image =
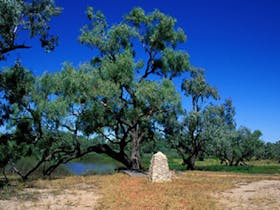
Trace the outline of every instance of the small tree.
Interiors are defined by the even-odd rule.
[[[222,119],[221,129],[219,130],[219,134],[216,139],[215,144],[216,155],[221,161],[221,163],[225,163],[231,166],[233,165],[246,164],[245,162],[258,155],[258,150],[262,147],[263,143],[260,139],[262,133],[258,130],[251,132],[248,128],[244,127],[237,129],[236,124],[234,120],[235,111],[233,106],[231,100],[227,100],[223,107],[223,114],[221,115]]]
[[[191,98],[191,108],[188,112],[186,109],[183,113],[183,117],[180,117],[180,110],[175,111],[167,115],[164,120],[165,122],[165,130],[168,135],[169,140],[177,150],[179,155],[182,157],[184,163],[188,169],[195,169],[195,161],[200,154],[207,152],[208,148],[209,148],[219,124],[219,117],[220,107],[212,105],[206,100],[211,98],[218,99],[218,95],[217,90],[208,84],[207,83],[204,76],[204,72],[200,69],[193,69],[190,79],[185,79],[182,86],[182,90],[184,91],[186,96]]]

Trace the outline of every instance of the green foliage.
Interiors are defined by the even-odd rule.
[[[22,105],[27,103],[27,99],[26,98],[29,93],[32,89],[32,83],[33,85],[35,79],[34,78],[32,74],[22,67],[20,63],[17,62],[12,68],[8,68],[4,70],[4,71],[0,73],[1,80],[0,89],[3,93],[3,99],[8,101],[9,105],[15,104]]]
[[[207,99],[211,97],[216,100],[219,98],[217,90],[213,87],[208,84],[207,83],[204,75],[204,71],[200,69],[194,69],[191,73],[191,80],[185,79],[182,85],[182,89],[187,97],[190,96],[192,97],[193,109],[193,110],[197,112],[201,109],[199,107],[203,105],[198,103],[203,103],[205,99]]]
[[[1,135],[0,148],[1,152],[0,159],[0,164],[4,171],[8,163],[13,164],[20,158],[26,156],[30,156],[33,152],[36,143],[43,133],[42,124],[42,110],[45,104],[40,96],[41,93],[36,92],[34,88],[35,78],[32,73],[23,68],[18,61],[13,67],[7,68],[0,72],[0,125],[4,129]],[[57,43],[57,36],[49,35],[49,22],[52,16],[56,16],[60,13],[61,9],[55,6],[54,0],[34,0],[30,1],[12,0],[0,0],[0,60],[5,59],[8,53],[17,49],[31,48],[23,43],[18,43],[20,36],[25,31],[29,32],[30,38],[39,37],[42,47],[49,51],[53,50]]]
[[[275,144],[274,149],[275,158],[280,164],[280,141],[277,141]]]
[[[5,55],[11,51],[22,48],[31,48],[23,43],[24,44],[18,44],[17,41],[20,35],[23,31],[28,31],[31,39],[32,38],[39,36],[42,47],[49,51],[53,50],[57,43],[57,36],[51,35],[49,33],[49,22],[52,16],[56,16],[60,13],[61,9],[55,6],[54,0],[34,0],[30,1],[16,0],[1,0],[0,3],[0,60],[5,58]]]
[[[275,162],[266,160],[264,161],[248,161],[246,165],[230,166],[225,165],[221,165],[217,159],[207,159],[204,161],[198,161],[196,162],[197,168],[198,170],[209,171],[217,171],[235,173],[257,174],[280,174],[280,165]]]
[[[99,51],[99,55],[95,56],[91,61],[92,69],[88,73],[92,73],[94,80],[93,87],[97,86],[98,90],[92,95],[88,95],[88,100],[85,104],[85,109],[79,120],[83,132],[88,135],[98,135],[104,139],[103,143],[110,146],[117,154],[110,156],[116,156],[126,162],[125,165],[130,168],[139,169],[140,148],[147,139],[154,139],[156,133],[160,126],[160,120],[163,116],[163,113],[168,111],[170,107],[177,106],[180,102],[180,98],[175,88],[173,83],[170,79],[190,70],[188,55],[185,52],[176,50],[176,45],[186,40],[182,29],[175,30],[176,19],[164,14],[157,10],[151,13],[147,14],[140,8],[133,9],[124,19],[120,24],[112,25],[108,24],[104,15],[99,11],[95,12],[93,8],[88,8],[87,13],[90,23],[83,27],[79,39],[81,43],[96,49]],[[139,58],[138,51],[139,48],[143,48],[146,53],[145,57]],[[154,75],[159,77],[157,81],[154,80]]]
[[[30,156],[36,157],[37,163],[27,170],[22,171],[14,167],[13,168],[24,180],[32,173],[39,169],[41,165],[46,163],[51,167],[57,160],[61,161],[72,154],[75,146],[74,139],[71,135],[62,131],[58,123],[58,118],[67,122],[64,117],[67,112],[68,107],[66,102],[72,104],[73,98],[66,97],[69,101],[63,101],[60,99],[55,100],[53,93],[55,89],[61,87],[58,85],[54,85],[56,82],[52,76],[47,74],[40,78],[36,78],[28,71],[19,64],[21,63],[17,63],[12,68],[8,68],[0,74],[3,82],[1,84],[1,93],[2,97],[1,101],[3,115],[1,117],[2,123],[5,128],[5,132],[1,136],[0,149],[5,151],[1,157],[1,167],[5,168],[8,165],[15,166],[18,159]],[[69,89],[75,85],[67,83],[66,88]]]
[[[234,121],[234,116],[235,112],[233,107],[231,101],[227,100],[223,107],[224,112],[222,115],[223,123],[220,128],[215,142],[215,149],[216,153],[214,154],[221,160],[221,164],[225,162],[228,165],[234,165],[245,164],[245,161],[248,161],[254,157],[257,157],[261,147],[263,147],[263,142],[260,138],[262,134],[259,130],[252,132],[247,128],[243,127],[236,129],[236,125]]]
[[[268,142],[263,145],[262,150],[258,151],[259,159],[266,159],[275,160],[279,162],[280,164],[280,141],[278,141],[274,143]]]
[[[39,170],[45,175],[50,175],[60,165],[94,152],[105,154],[129,168],[138,170],[148,165],[147,159],[156,151],[160,150],[177,159],[170,161],[171,168],[181,168],[177,155],[181,157],[188,169],[194,169],[196,160],[215,154],[221,161],[231,165],[243,164],[250,159],[267,157],[279,160],[279,142],[272,144],[264,144],[260,139],[261,131],[252,132],[244,127],[237,129],[234,119],[235,111],[231,101],[227,100],[224,105],[216,105],[215,101],[219,99],[218,91],[206,81],[203,70],[191,67],[187,53],[176,48],[187,39],[183,30],[177,27],[175,19],[156,10],[147,14],[140,8],[134,8],[119,24],[109,25],[104,14],[89,7],[86,14],[90,22],[82,28],[79,41],[97,52],[88,63],[75,67],[69,63],[65,63],[60,71],[53,74],[46,73],[37,78],[18,63],[0,73],[0,125],[6,129],[0,135],[0,166],[5,169],[7,165],[14,166],[16,172],[24,179]],[[56,39],[48,36],[48,23],[51,17],[58,14],[59,10],[52,1],[0,1],[0,11],[7,10],[7,14],[1,13],[0,60],[8,52],[15,49],[28,47],[23,45],[14,45],[19,28],[30,31],[30,37],[41,36],[42,47],[52,50]],[[191,101],[191,106],[188,110],[181,107],[181,98],[172,79],[183,75],[182,91]],[[19,167],[22,159],[26,165]],[[174,154],[175,149],[178,154]]]
[[[190,75],[190,79],[185,79],[182,85],[182,89],[187,97],[191,96],[192,107],[189,111],[185,110],[184,112],[175,109],[173,113],[168,113],[164,120],[164,125],[167,136],[172,145],[177,149],[178,153],[182,158],[188,169],[194,169],[195,165],[195,161],[197,157],[203,155],[203,153],[207,153],[216,133],[219,128],[221,107],[209,103],[206,99],[212,98],[214,99],[218,99],[218,95],[217,90],[208,84],[207,84],[202,70],[193,68]]]
[[[1,152],[0,161],[0,165],[4,168],[10,161],[14,162],[22,155],[30,155],[32,147],[31,142],[32,142],[33,134],[32,123],[28,116],[24,116],[24,112],[29,106],[29,102],[30,92],[33,88],[34,78],[32,74],[21,66],[20,63],[16,63],[13,67],[5,69],[4,71],[0,73],[1,81],[0,87],[1,97],[1,107],[0,125],[4,126],[7,129],[15,130],[12,134],[11,132],[2,133],[0,139],[0,148]]]
[[[132,24],[133,27],[137,29],[141,40],[146,43],[147,47],[153,48],[157,50],[163,50],[171,46],[175,48],[178,43],[185,42],[186,38],[184,33],[182,29],[174,30],[175,25],[177,20],[173,18],[164,14],[158,10],[153,11],[153,12],[146,15],[142,8],[135,8],[125,17],[128,22]]]

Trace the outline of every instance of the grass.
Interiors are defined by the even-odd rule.
[[[261,176],[234,174],[229,174],[213,172],[189,171],[178,173],[176,178],[171,182],[163,183],[154,183],[148,182],[147,178],[132,177],[122,174],[118,174],[103,176],[99,176],[97,182],[102,196],[99,201],[99,205],[97,209],[156,209],[220,209],[218,202],[218,197],[214,196],[216,194],[232,187],[239,182],[245,183],[263,179]]]
[[[175,179],[171,182],[158,184],[148,182],[146,178],[132,177],[118,173],[113,175],[93,176],[76,176],[50,180],[38,180],[30,181],[23,185],[17,185],[22,187],[11,186],[6,189],[1,189],[1,199],[11,199],[15,198],[23,207],[25,201],[32,202],[34,206],[41,206],[35,198],[40,196],[40,191],[51,190],[50,192],[59,196],[59,193],[67,192],[67,190],[72,189],[77,190],[82,189],[90,192],[97,187],[101,197],[98,203],[97,209],[217,209],[214,199],[211,194],[231,187],[235,181],[235,177],[229,177],[221,179],[203,172],[184,172],[179,175],[179,178]],[[71,200],[66,200],[66,204],[72,202]],[[33,189],[32,191],[27,189]]]
[[[91,203],[90,199],[94,199],[96,193],[92,191],[96,189],[96,184],[97,178],[94,176],[90,177],[78,176],[67,176],[58,178],[45,180],[41,179],[26,181],[28,182],[23,183],[19,180],[13,180],[9,185],[4,188],[0,189],[0,209],[68,209],[70,206],[79,205],[80,198],[84,198],[84,196],[87,196],[86,203]],[[79,195],[84,192],[84,195]]]
[[[275,161],[270,160],[252,161],[247,162],[247,165],[237,166],[232,166],[220,165],[219,160],[213,159],[207,159],[209,160],[202,161],[198,161],[196,162],[197,170],[208,171],[218,171],[236,173],[257,174],[263,174],[280,175],[280,164]]]
[[[215,209],[215,204],[205,192],[202,196],[201,192],[202,187],[210,190],[210,185],[205,186],[203,182],[198,182],[191,179],[177,179],[172,182],[157,184],[159,183],[150,183],[144,178],[137,178],[129,177],[119,174],[114,175],[102,180],[105,182],[102,191],[103,197],[100,203],[99,209],[186,209],[187,207],[190,209]]]
[[[247,165],[241,166],[228,166],[224,164],[220,164],[220,162],[218,159],[210,158],[208,159],[203,160],[205,161],[196,161],[196,170],[203,171],[217,171],[234,173],[257,174],[268,174],[275,175],[279,174],[280,176],[280,165],[277,161],[269,160],[261,160],[245,162],[247,163]],[[168,156],[167,154],[170,171],[171,170],[182,171],[186,171],[186,167],[182,164],[183,162],[181,158],[173,156]],[[152,154],[144,154],[142,158],[142,165],[144,169],[148,170]]]
[[[271,160],[253,161],[248,162],[248,166],[229,166],[221,165],[217,159],[210,159],[196,162],[197,171],[186,171],[181,159],[174,156],[168,157],[170,169],[176,171],[176,177],[172,182],[157,184],[159,183],[151,183],[144,177],[130,177],[126,175],[118,173],[108,175],[82,176],[65,176],[59,170],[51,180],[33,179],[23,184],[18,178],[10,176],[11,182],[9,186],[3,186],[0,190],[0,200],[12,200],[16,198],[16,202],[24,202],[28,201],[41,208],[43,204],[39,203],[43,192],[50,193],[59,198],[63,194],[68,194],[70,189],[72,194],[79,190],[84,191],[88,194],[96,190],[99,196],[97,209],[165,209],[222,209],[218,205],[218,198],[214,195],[231,188],[238,183],[247,183],[258,180],[265,179],[276,179],[280,180],[280,164]],[[78,162],[89,163],[96,162],[122,165],[108,157],[103,155],[90,154],[78,160]],[[151,154],[144,155],[142,164],[146,170],[149,168]],[[32,164],[32,159],[28,159],[18,164],[24,169],[27,168]],[[74,206],[79,204],[67,197],[65,204],[67,206]],[[52,203],[46,203],[45,209],[51,208]],[[257,203],[256,200],[251,202]]]
[[[251,161],[247,162],[247,165],[239,166],[229,166],[219,163],[221,162],[217,159],[206,159],[203,161],[196,161],[196,170],[203,171],[208,171],[227,172],[234,173],[255,174],[265,174],[276,175],[280,175],[280,165],[277,161],[269,160],[263,160]],[[178,158],[170,158],[168,159],[169,163],[169,166],[170,170],[182,171],[186,171],[186,167],[182,164],[182,159]]]
[[[243,166],[231,166],[221,165],[219,159],[206,159],[203,161],[196,161],[196,169],[203,171],[218,171],[236,173],[259,174],[280,174],[280,164],[275,161],[269,160],[265,160],[251,161],[247,162],[247,165]],[[123,167],[122,164],[103,154],[99,154],[91,153],[79,159],[75,160],[76,162],[89,163],[95,162],[100,163],[112,163],[119,167]],[[176,170],[183,171],[187,169],[182,163],[182,159],[172,153],[169,155],[167,155],[169,163],[169,168],[172,170]],[[150,161],[152,154],[143,154],[141,163],[144,170],[149,170]]]
[[[31,200],[36,199],[36,195],[32,194],[24,193],[22,193],[25,188],[30,187],[25,183],[24,183],[17,177],[12,177],[11,176],[9,185],[3,185],[0,189],[0,196],[1,200],[8,200],[12,198],[13,197],[15,197],[20,200],[24,200],[28,199]]]
[[[17,180],[13,180],[14,185],[10,186],[5,189],[0,190],[0,195],[1,199],[10,199],[23,206],[28,202],[35,206],[38,205],[42,209],[42,197],[46,196],[46,193],[50,193],[56,197],[64,196],[64,205],[69,206],[81,207],[76,200],[66,196],[68,194],[75,198],[75,193],[84,191],[86,195],[96,190],[98,198],[97,209],[152,209],[219,209],[223,209],[219,205],[219,193],[231,188],[240,183],[248,183],[259,180],[266,179],[275,179],[280,180],[280,176],[271,176],[218,172],[194,171],[177,171],[172,182],[162,183],[150,183],[146,177],[131,177],[121,173],[117,173],[110,175],[82,176],[70,176],[47,180],[40,179],[29,181],[24,184]],[[45,203],[50,206],[54,204]]]

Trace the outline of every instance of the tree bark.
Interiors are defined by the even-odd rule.
[[[134,170],[139,170],[141,169],[140,162],[140,152],[139,143],[138,139],[134,139],[132,143],[131,159],[131,169]]]
[[[5,48],[1,48],[0,51],[0,55],[3,54],[5,54],[11,51],[18,49],[27,49],[32,48],[30,46],[22,45],[13,45]]]
[[[5,166],[2,170],[4,171],[2,171],[5,181],[5,183],[8,183],[9,181],[6,174],[5,170]]]
[[[195,169],[195,165],[196,155],[192,154],[194,155],[192,155],[185,159],[183,159],[184,163],[187,167],[188,170],[194,170]]]
[[[121,152],[120,153],[115,151],[109,146],[106,144],[100,144],[92,146],[91,146],[86,149],[86,151],[82,151],[81,154],[84,155],[84,153],[94,152],[98,153],[102,153],[106,154],[112,158],[120,162],[126,166],[127,168],[131,168],[132,163],[131,162],[131,161],[125,153]]]
[[[143,137],[143,135],[139,135],[139,130],[136,128],[131,131],[132,140],[131,157],[131,168],[129,169],[136,170],[141,170],[142,168],[140,162],[140,144]]]

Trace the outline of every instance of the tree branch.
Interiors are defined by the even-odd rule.
[[[11,51],[18,49],[27,49],[31,48],[31,46],[21,45],[14,45],[9,47],[3,48],[0,50],[0,54],[5,54]]]
[[[139,83],[140,83],[146,78],[150,75],[149,74],[153,73],[154,69],[153,71],[153,67],[151,70],[151,68],[153,64],[154,56],[152,52],[147,50],[148,54],[149,54],[149,58],[147,62],[147,64],[144,75],[140,78]]]

